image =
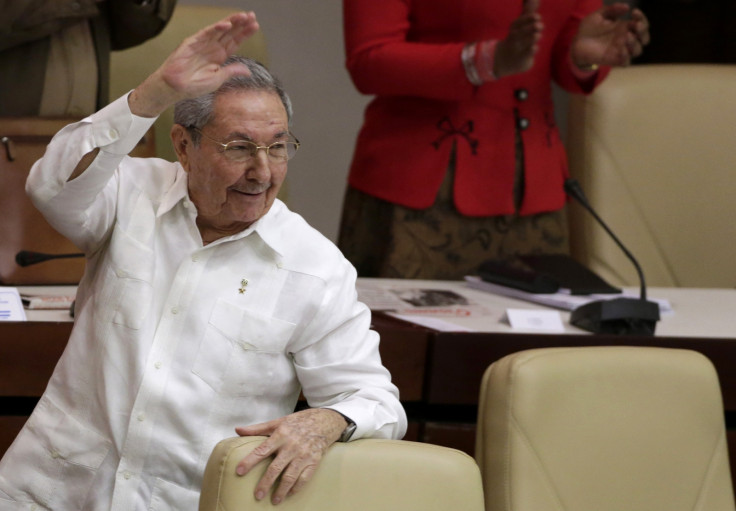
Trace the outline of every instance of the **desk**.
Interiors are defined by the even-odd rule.
[[[664,317],[658,324],[656,337],[620,337],[591,335],[567,324],[569,313],[561,312],[566,328],[560,333],[517,332],[501,320],[507,308],[541,308],[536,305],[471,289],[457,282],[404,281],[382,280],[381,284],[409,288],[442,289],[455,290],[488,310],[487,316],[445,319],[461,328],[472,328],[475,332],[440,331],[402,321],[382,313],[374,313],[373,326],[381,335],[381,356],[399,389],[410,419],[410,427],[406,438],[455,447],[472,454],[474,443],[476,403],[482,374],[489,364],[507,354],[524,349],[554,346],[633,345],[685,348],[701,352],[712,360],[719,374],[727,417],[736,416],[736,290],[650,289],[650,297],[669,299],[675,313]],[[0,455],[4,452],[42,391],[67,341],[72,324],[65,312],[29,312],[29,322],[0,322]],[[736,460],[736,429],[729,432],[732,462]],[[374,279],[360,279],[363,284]]]
[[[736,476],[736,358],[736,290],[722,289],[649,289],[649,297],[668,299],[675,313],[663,316],[654,337],[592,335],[568,324],[570,313],[560,312],[565,326],[564,333],[544,333],[514,330],[502,319],[507,308],[540,309],[539,305],[481,292],[455,282],[406,281],[380,280],[380,285],[398,288],[441,289],[456,291],[487,309],[487,316],[442,318],[449,323],[476,331],[440,331],[400,320],[381,312],[373,314],[373,326],[382,335],[381,352],[384,363],[391,372],[411,420],[407,438],[456,448],[474,454],[476,405],[482,376],[486,368],[494,361],[516,351],[541,347],[612,345],[653,346],[690,349],[701,352],[712,361],[719,375],[728,425],[732,427],[728,433],[732,473]],[[371,283],[372,279],[360,279],[364,283]]]
[[[4,453],[19,431],[36,402],[43,392],[69,337],[73,324],[68,311],[62,310],[25,311],[29,321],[23,322],[0,321],[0,457]],[[36,294],[53,294],[74,295],[75,286],[58,286],[48,287],[24,286],[18,288],[21,293]]]

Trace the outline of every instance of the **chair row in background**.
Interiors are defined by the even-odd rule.
[[[648,284],[661,287],[736,288],[736,221],[736,145],[733,140],[736,127],[736,64],[643,64],[613,70],[605,82],[591,95],[570,97],[567,120],[568,148],[571,174],[580,182],[593,207],[640,262]],[[612,284],[638,287],[639,281],[633,265],[589,214],[577,205],[572,205],[570,213],[572,255]]]
[[[638,347],[540,348],[514,353],[489,366],[481,386],[475,459],[452,448],[398,440],[363,439],[331,447],[310,484],[278,506],[284,510],[393,510],[534,511],[549,509],[572,511],[649,511],[653,509],[682,510],[734,511],[734,497],[729,468],[722,400],[717,374],[709,360],[698,352],[677,349]],[[246,477],[234,476],[237,463],[260,442],[260,438],[231,438],[220,443],[213,452],[205,472],[199,511],[266,509],[272,505],[266,500],[258,502],[253,499],[254,486],[266,468],[265,462]]]

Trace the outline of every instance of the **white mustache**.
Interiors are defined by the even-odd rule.
[[[262,193],[266,191],[270,188],[271,184],[265,184],[263,185],[255,186],[233,187],[231,188],[235,191],[246,194],[258,194]]]

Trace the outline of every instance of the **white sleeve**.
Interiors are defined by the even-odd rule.
[[[55,135],[49,144],[43,157],[33,165],[26,183],[26,191],[34,204],[44,215],[51,225],[78,245],[84,245],[87,238],[92,239],[95,231],[98,236],[107,229],[113,220],[116,196],[113,177],[121,161],[137,144],[156,119],[144,118],[131,113],[126,94],[103,109],[80,121],[65,127]],[[69,178],[82,157],[97,148],[101,149],[94,161],[81,175],[69,182]],[[91,230],[86,238],[79,229]],[[90,224],[89,218],[95,218],[94,225]]]
[[[354,421],[357,427],[351,439],[370,437],[401,439],[406,432],[407,422],[406,414],[400,402],[398,389],[391,381],[390,373],[381,363],[379,351],[379,335],[370,328],[371,315],[369,309],[357,300],[355,284],[355,271],[346,261],[335,269],[335,277],[328,283],[325,297],[315,317],[306,328],[301,337],[316,340],[294,355],[294,361],[304,394],[310,406],[328,408],[335,410]]]

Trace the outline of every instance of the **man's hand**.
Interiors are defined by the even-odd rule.
[[[533,66],[535,56],[538,50],[538,43],[541,37],[543,26],[541,16],[537,11],[539,4],[539,0],[525,0],[522,14],[512,22],[507,37],[497,43],[494,59],[494,75],[498,78],[527,71]]]
[[[649,22],[641,10],[635,8],[631,13],[631,18],[627,20],[623,18],[629,11],[629,5],[621,3],[616,3],[611,5],[602,7],[582,20],[577,34],[571,49],[571,56],[574,64],[582,69],[593,65],[622,66],[628,65],[632,59],[640,55],[650,39],[649,28]]]
[[[154,117],[181,99],[193,98],[214,91],[228,79],[235,75],[248,75],[248,69],[240,64],[232,64],[226,67],[221,67],[224,62],[239,46],[248,37],[259,29],[254,12],[242,12],[230,16],[201,30],[183,41],[154,73],[138,86],[129,97],[129,105],[134,114],[145,117]]]
[[[262,460],[272,455],[276,456],[255,488],[255,499],[262,500],[280,476],[280,482],[272,497],[272,504],[278,504],[286,497],[295,493],[311,479],[323,455],[332,444],[337,441],[348,424],[343,416],[333,410],[316,408],[301,411],[269,422],[243,427],[236,428],[236,433],[241,436],[250,436],[265,435],[270,436],[239,463],[237,470],[237,475],[244,475]]]

